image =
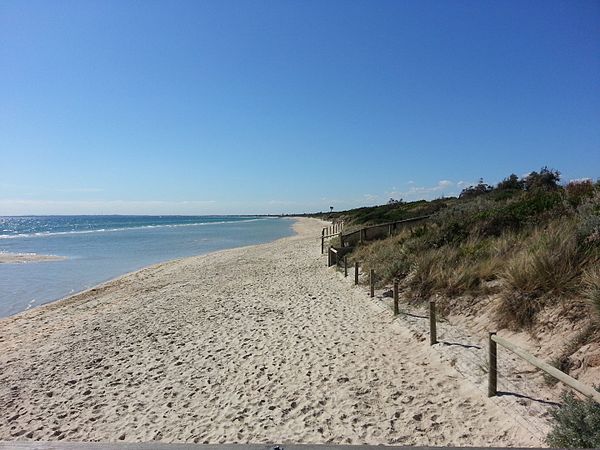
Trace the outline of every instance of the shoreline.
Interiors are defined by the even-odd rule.
[[[258,244],[251,244],[235,247],[222,249],[190,256],[185,256],[169,259],[144,266],[103,280],[94,285],[55,299],[44,302],[7,316],[0,316],[0,323],[4,320],[25,313],[37,310],[59,302],[67,301],[72,298],[89,292],[93,292],[113,282],[116,282],[122,278],[145,270],[154,268],[162,265],[184,260],[190,258],[196,258],[219,254],[219,253],[238,249],[269,244],[279,240],[292,238],[298,234],[295,223],[291,225],[294,234]],[[33,253],[22,253],[0,252],[0,264],[22,264],[40,262],[51,262],[67,260],[70,257],[51,255],[40,255]],[[295,221],[303,219],[295,217],[283,217],[280,219]],[[9,255],[4,262],[2,258],[3,255]]]
[[[31,263],[44,262],[59,261],[69,259],[64,256],[50,255],[46,255],[34,253],[22,253],[0,252],[0,264],[24,264]]]
[[[326,268],[317,242],[322,223],[314,219],[297,219],[297,234],[265,244],[242,247],[163,263],[130,273],[88,291],[0,320],[0,341],[5,349],[0,358],[0,440],[33,440],[226,443],[305,443],[425,445],[497,445],[536,446],[542,443],[512,421],[510,415],[438,358],[434,352],[369,302],[367,294]]]

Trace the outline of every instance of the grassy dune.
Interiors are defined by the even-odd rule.
[[[548,308],[560,308],[562,317],[582,326],[565,346],[564,353],[551,362],[567,373],[570,367],[569,355],[585,345],[600,343],[600,182],[582,181],[561,185],[559,172],[544,168],[521,180],[513,174],[494,187],[481,182],[464,190],[458,198],[442,199],[407,203],[401,202],[331,214],[329,219],[344,220],[349,229],[430,214],[430,218],[424,226],[404,231],[388,238],[359,245],[348,256],[350,261],[360,261],[364,270],[375,269],[381,286],[398,279],[408,298],[424,301],[435,295],[443,312],[461,314],[462,310],[473,309],[491,295],[497,298],[498,304],[493,319],[498,327],[536,334],[536,325]],[[556,415],[557,427],[548,440],[553,445],[596,446],[600,444],[600,435],[595,431],[600,423],[600,406],[592,402],[581,403],[569,396],[561,413]],[[572,440],[574,425],[583,440]]]
[[[464,190],[459,198],[391,204],[342,212],[330,215],[336,220],[344,219],[351,228],[431,214],[427,224],[416,229],[407,230],[389,238],[359,245],[350,256],[350,260],[359,260],[366,269],[375,269],[381,283],[388,283],[397,277],[414,297],[425,299],[435,294],[452,297],[497,293],[501,295],[503,304],[497,318],[499,326],[517,329],[531,326],[535,321],[537,313],[547,305],[570,298],[581,299],[600,320],[600,184],[589,181],[558,185],[559,173],[543,169],[522,180],[513,175],[494,187],[482,183]]]

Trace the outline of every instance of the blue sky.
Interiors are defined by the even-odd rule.
[[[300,1],[4,1],[0,3],[0,214],[108,213],[163,214],[281,213],[340,209],[386,202],[390,196],[407,200],[453,195],[480,177],[493,184],[513,172],[521,175],[546,165],[562,171],[564,180],[600,176],[600,1]]]

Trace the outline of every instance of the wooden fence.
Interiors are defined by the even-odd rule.
[[[401,229],[414,226],[424,222],[431,216],[427,215],[393,222],[365,227],[355,231],[346,234],[340,233],[340,245],[343,247],[351,247],[359,243],[373,240],[380,239],[394,235]]]
[[[587,397],[593,399],[600,404],[600,392],[593,388],[582,383],[556,368],[526,352],[514,344],[503,338],[497,336],[496,332],[489,332],[489,369],[488,396],[492,397],[497,394],[497,344],[509,350],[528,362],[556,379]]]
[[[344,223],[343,221],[336,221],[338,222],[333,222],[330,226],[322,228],[322,236],[327,237],[325,238],[336,236],[340,233],[342,232]]]
[[[322,229],[321,238],[321,254],[323,254],[325,245],[325,239],[334,237],[341,236],[343,229],[344,225],[344,221],[338,221],[333,223],[329,226]]]
[[[582,394],[586,397],[600,403],[600,392],[593,388],[582,383],[556,368],[548,364],[523,350],[514,344],[503,338],[497,336],[496,332],[490,332],[488,337],[489,359],[488,384],[488,396],[492,397],[497,395],[497,376],[498,372],[497,363],[497,344],[507,349],[554,378],[566,385]],[[430,345],[434,345],[438,342],[437,335],[436,302],[432,299],[429,303],[429,325]],[[395,317],[400,314],[399,305],[398,281],[395,279],[393,289],[393,313]],[[377,278],[374,270],[370,268],[369,275],[369,289],[370,297],[374,297],[375,287]],[[354,266],[355,270],[354,285],[359,284],[359,262],[355,261]],[[344,255],[343,260],[344,274],[347,278],[347,259]],[[329,249],[337,255],[340,249]]]

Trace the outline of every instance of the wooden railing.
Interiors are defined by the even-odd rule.
[[[497,394],[497,344],[511,351],[539,369],[587,397],[593,399],[600,404],[600,392],[593,388],[582,383],[556,368],[526,352],[514,344],[503,338],[497,336],[496,332],[489,332],[489,367],[488,396],[492,397]]]
[[[325,239],[334,237],[341,236],[343,229],[344,225],[344,221],[333,222],[330,226],[322,228],[321,239],[321,254],[324,254]]]
[[[431,216],[427,215],[398,221],[364,227],[358,230],[345,234],[340,232],[341,247],[352,246],[356,244],[376,239],[379,239],[391,236],[396,233],[399,229],[403,229],[407,226],[412,226],[425,221]]]
[[[516,345],[505,339],[497,336],[496,332],[489,332],[489,349],[488,392],[488,396],[492,397],[497,395],[497,376],[498,372],[497,363],[497,344],[509,350],[536,367],[564,384],[596,402],[600,403],[600,392],[593,387],[584,384],[556,368],[523,350]],[[434,299],[429,302],[429,336],[430,345],[438,344],[437,333],[436,304]],[[395,280],[393,288],[393,313],[396,317],[400,312],[399,307],[398,280]],[[374,270],[370,269],[368,273],[369,289],[370,297],[374,297],[375,291],[375,286],[377,278]],[[354,283],[356,286],[359,281],[359,262],[355,260],[354,265],[355,272]],[[343,259],[344,274],[347,278],[347,261],[345,255]],[[341,249],[330,249],[330,255],[338,255]]]

